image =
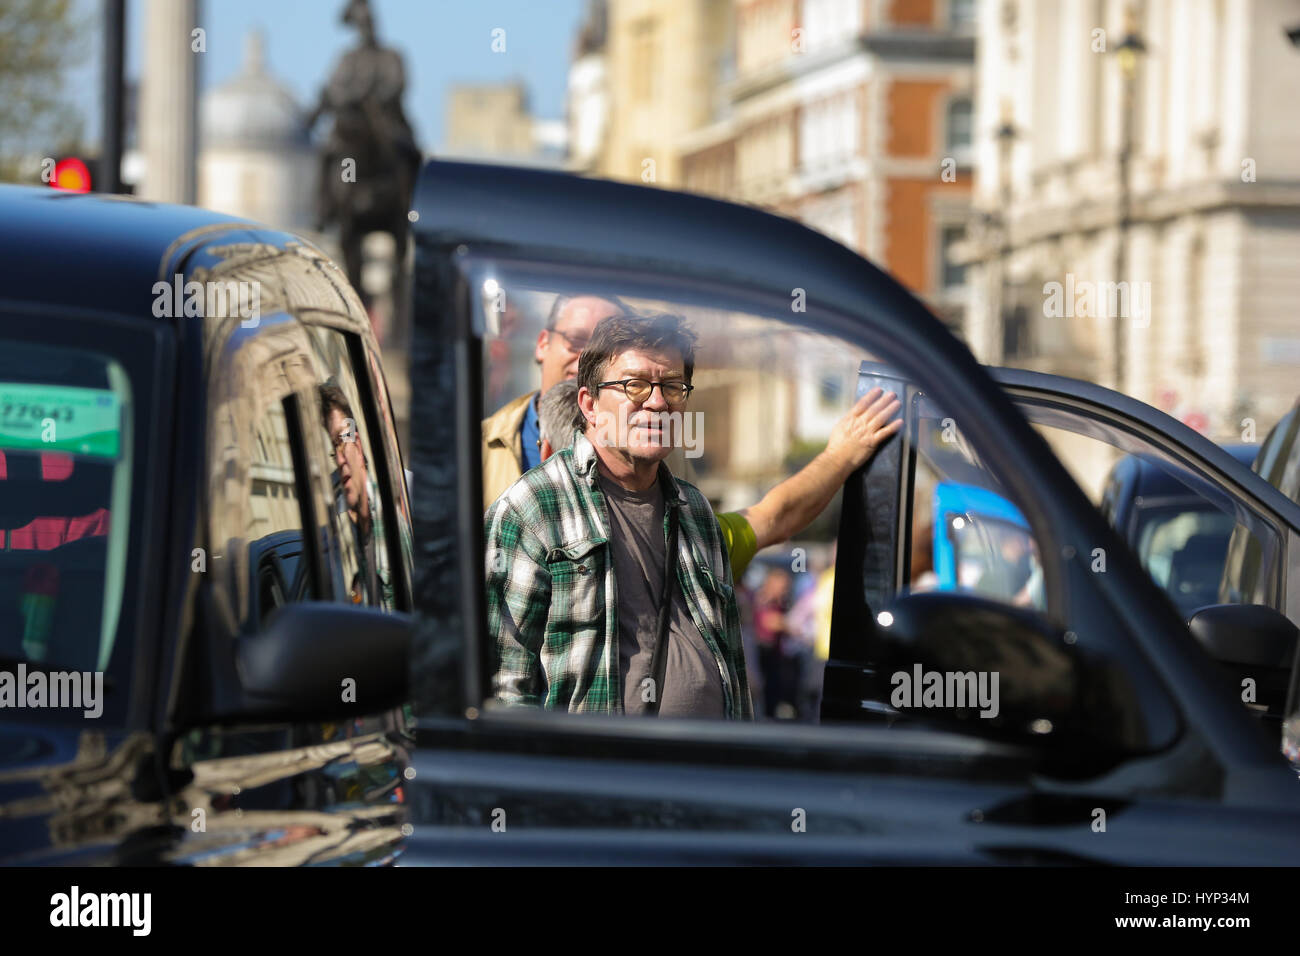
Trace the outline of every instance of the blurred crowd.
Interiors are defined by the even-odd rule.
[[[830,650],[830,624],[834,578],[834,545],[825,553],[813,552],[802,569],[804,549],[757,556],[737,585],[736,592],[742,620],[742,634],[755,712],[771,719],[818,722],[823,674]],[[792,560],[791,554],[801,555],[800,560]]]

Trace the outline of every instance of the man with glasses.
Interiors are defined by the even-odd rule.
[[[379,492],[370,475],[370,470],[351,405],[343,391],[337,384],[330,382],[318,386],[321,418],[332,445],[335,467],[333,479],[356,537],[359,568],[350,585],[351,601],[394,610],[395,604],[392,577],[384,544],[384,529],[378,510]]]
[[[545,327],[539,334],[535,349],[535,359],[541,370],[541,388],[509,402],[482,422],[482,455],[485,509],[523,473],[541,463],[538,415],[538,399],[556,384],[577,375],[579,354],[587,344],[597,323],[606,317],[628,311],[616,298],[590,295],[571,296],[559,295],[554,302]]]
[[[577,398],[585,426],[572,443],[508,488],[485,515],[488,628],[493,637],[493,702],[586,712],[753,719],[728,544],[707,500],[695,486],[674,478],[663,461],[672,450],[672,418],[685,412],[692,385],[695,335],[678,315],[619,315],[600,322],[579,361]],[[899,405],[880,395],[869,418],[854,421],[852,434],[823,467],[835,472],[858,465],[899,427],[891,421]]]

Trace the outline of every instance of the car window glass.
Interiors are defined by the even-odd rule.
[[[260,626],[275,609],[294,599],[293,577],[287,572],[280,553],[288,551],[296,558],[302,547],[302,521],[285,405],[275,404],[266,408],[256,421],[250,453],[249,538],[249,565],[256,583],[255,595],[256,605],[250,609],[250,619],[255,619]]]
[[[377,354],[367,347],[366,352],[371,394],[375,397],[381,433],[376,439],[386,457],[390,478],[394,492],[390,506],[393,517],[393,524],[399,550],[398,563],[399,567],[412,568],[414,559],[414,547],[410,509],[409,476],[403,464],[406,459],[402,451],[404,441],[409,442],[404,436],[403,426],[398,423],[390,398],[388,385]],[[408,372],[403,368],[396,373],[404,380]],[[409,603],[409,585],[405,600]]]
[[[476,274],[483,320],[489,332],[484,349],[485,436],[499,436],[484,451],[484,474],[513,465],[513,477],[487,519],[485,576],[495,698],[488,705],[521,701],[577,711],[634,710],[627,693],[639,686],[636,659],[653,647],[653,631],[619,636],[618,675],[614,678],[596,647],[604,640],[604,591],[588,582],[622,574],[610,537],[614,525],[606,523],[611,492],[598,476],[591,479],[602,492],[591,517],[582,505],[539,530],[536,514],[550,507],[549,491],[533,497],[534,472],[520,480],[528,403],[547,369],[557,382],[576,372],[581,351],[569,340],[588,341],[600,318],[585,324],[563,310],[554,318],[561,337],[546,329],[559,296],[596,298],[625,312],[680,315],[697,335],[693,390],[672,419],[670,471],[696,488],[722,528],[743,511],[754,516],[770,492],[811,465],[814,472],[827,464],[819,457],[845,413],[868,388],[860,373],[864,362],[889,368],[887,358],[773,315],[722,306],[706,297],[670,295],[651,286],[559,286],[542,273],[495,264]],[[831,646],[830,622],[837,548],[862,548],[863,529],[840,526],[844,473],[832,488],[825,508],[808,515],[803,527],[757,552],[739,575],[714,566],[697,584],[702,592],[734,597],[741,641],[734,662],[710,639],[709,620],[697,625],[704,651],[688,679],[722,681],[724,709],[734,705],[729,668],[743,666],[755,719],[819,720],[822,677]],[[915,404],[916,433],[906,438],[920,458],[915,503],[892,500],[880,504],[912,522],[919,553],[901,585],[918,590],[961,590],[1046,614],[1049,604],[1038,535],[993,466],[964,433],[959,420],[924,395],[921,383],[898,378]],[[623,397],[624,371],[616,368],[606,376]],[[578,420],[588,456],[595,454],[585,421]],[[893,553],[874,556],[893,571]]]
[[[1269,603],[1283,611],[1273,586],[1282,551],[1279,533],[1260,515],[1221,489],[1211,478],[1204,478],[1173,461],[1150,441],[1091,422],[1080,422],[1089,429],[1088,435],[1036,421],[1035,426],[1075,478],[1141,560],[1144,568],[1169,596],[1186,619],[1198,608],[1215,603]],[[1249,580],[1243,585],[1242,562],[1251,561]],[[1235,452],[1240,460],[1253,457],[1253,448]],[[1230,546],[1235,533],[1240,540],[1233,550]]]
[[[310,487],[308,475],[298,475],[294,461],[312,462],[305,449],[293,445],[303,439],[303,389],[310,371],[302,328],[288,316],[263,316],[257,329],[235,331],[223,354],[224,363],[212,380],[208,454],[212,464],[212,553],[208,556],[216,599],[230,601],[232,613],[249,629],[258,630],[272,611],[286,602],[327,596],[315,594],[306,549],[300,488]]]
[[[106,670],[117,634],[126,568],[132,479],[132,389],[123,367],[105,356],[68,348],[0,341],[0,545],[0,656],[47,662],[67,669]]]
[[[1290,413],[1280,420],[1269,432],[1262,443],[1252,466],[1253,470],[1276,487],[1279,485],[1280,473],[1275,470],[1280,459],[1284,460],[1283,452],[1288,449],[1294,436],[1294,429],[1300,421],[1300,416]]]
[[[330,490],[329,510],[339,538],[345,597],[353,603],[392,609],[396,608],[389,536],[389,520],[376,469],[376,446],[370,434],[348,350],[347,336],[338,330],[313,326],[310,331],[319,372],[313,397],[316,425],[327,449]]]
[[[1285,494],[1294,501],[1300,502],[1300,443],[1296,443],[1296,433],[1294,429],[1288,436],[1289,440],[1283,447],[1280,454],[1285,455],[1285,461],[1280,478],[1276,486]],[[1296,416],[1296,423],[1292,429],[1300,428],[1300,416]]]
[[[1046,610],[1046,592],[1039,546],[1024,515],[960,430],[958,417],[945,414],[928,401],[918,397],[917,462],[911,558],[905,588],[912,591],[940,590],[968,592],[1020,606]]]

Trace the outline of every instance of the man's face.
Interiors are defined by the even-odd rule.
[[[666,412],[684,412],[684,406],[669,405],[658,386],[640,403],[630,400],[618,386],[598,389],[593,398],[585,388],[580,390],[580,398],[585,416],[597,426],[596,441],[609,448],[617,448],[628,460],[661,461],[672,451],[672,435],[661,417]],[[631,349],[610,360],[600,381],[616,381],[635,378],[655,382],[686,382],[683,357],[677,349],[660,352]]]
[[[596,325],[601,319],[621,313],[619,307],[613,303],[595,296],[581,296],[568,301],[557,316],[555,329],[542,331],[539,335],[534,355],[541,366],[541,393],[545,394],[550,388],[562,381],[576,378],[580,353],[589,340]]]
[[[349,509],[356,512],[364,498],[367,477],[365,464],[355,424],[344,416],[340,409],[331,409],[328,422],[331,439],[333,443],[335,464],[338,469]]]

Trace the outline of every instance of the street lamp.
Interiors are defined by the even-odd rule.
[[[1114,51],[1121,75],[1121,138],[1118,159],[1119,194],[1114,279],[1117,283],[1124,280],[1127,263],[1128,231],[1131,219],[1131,167],[1135,110],[1134,106],[1137,68],[1140,57],[1146,53],[1147,47],[1137,28],[1137,19],[1134,7],[1130,3],[1125,12],[1125,35]],[[1117,307],[1113,319],[1113,341],[1114,363],[1113,386],[1116,391],[1124,391],[1126,368],[1126,347],[1125,320]]]

